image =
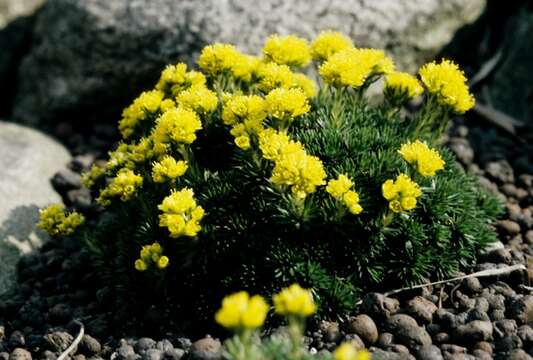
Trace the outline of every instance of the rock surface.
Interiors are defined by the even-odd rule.
[[[0,121],[0,190],[0,198],[2,202],[0,209],[0,260],[0,293],[6,291],[13,279],[15,272],[15,266],[21,254],[29,252],[40,245],[44,239],[44,234],[35,230],[35,223],[38,218],[38,208],[48,204],[62,200],[50,185],[49,178],[66,164],[70,160],[70,155],[64,147],[52,139],[32,129],[9,123]]]
[[[16,17],[28,15],[35,11],[43,2],[45,0],[0,0],[0,29],[4,27],[8,22],[16,18]]]
[[[173,1],[169,0],[49,0],[38,14],[34,31],[34,44],[20,66],[18,88],[13,115],[16,119],[29,123],[62,119],[76,119],[81,122],[110,117],[115,122],[122,108],[139,90],[151,87],[165,64],[180,61],[192,61],[203,44],[219,41],[234,43],[243,51],[257,52],[267,36],[272,33],[291,33],[310,38],[326,28],[338,30],[350,35],[358,46],[384,48],[394,57],[400,67],[413,71],[423,62],[435,56],[450,40],[457,29],[477,18],[485,7],[485,0],[401,0],[312,0],[283,1],[271,0],[258,2],[205,0]]]

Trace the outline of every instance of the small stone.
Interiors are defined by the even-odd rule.
[[[399,344],[393,344],[387,348],[387,349],[396,353],[403,354],[409,354],[409,350],[406,346]]]
[[[59,192],[73,189],[82,188],[81,176],[73,171],[66,168],[61,170],[54,175],[51,180],[52,186]]]
[[[5,327],[1,325],[0,326],[0,342],[4,340],[5,338]]]
[[[338,342],[340,339],[342,335],[341,335],[338,323],[334,322],[326,321],[321,321],[319,325],[319,330],[323,333],[324,339],[327,342]]]
[[[164,356],[165,359],[168,360],[178,360],[182,359],[185,353],[185,351],[181,349],[173,348],[173,349],[165,351]]]
[[[365,345],[363,341],[358,335],[354,334],[347,334],[344,339],[344,342],[350,343],[356,350],[360,350],[365,348]]]
[[[399,308],[399,300],[387,297],[382,294],[378,293],[368,293],[363,299],[362,307],[363,311],[371,316],[375,316],[381,319],[383,319],[395,314]]]
[[[436,346],[434,345],[428,345],[421,347],[416,353],[417,359],[422,360],[441,360],[443,359],[441,350]]]
[[[102,348],[100,343],[94,338],[89,335],[85,334],[82,338],[79,344],[79,351],[84,354],[90,356],[100,353],[100,352]]]
[[[450,149],[454,152],[461,163],[468,166],[473,162],[474,156],[474,152],[467,140],[459,138],[452,138],[449,145]]]
[[[533,358],[532,356],[531,356],[522,349],[515,349],[509,353],[506,359],[509,360],[532,360]]]
[[[377,345],[380,347],[385,348],[390,345],[394,342],[394,337],[391,333],[385,332],[381,333],[380,333],[378,338]]]
[[[492,179],[501,183],[514,183],[514,173],[512,168],[509,163],[505,160],[500,160],[498,161],[489,162],[485,167],[486,172]]]
[[[407,306],[407,311],[418,320],[426,323],[430,323],[432,321],[433,315],[437,310],[438,308],[434,303],[420,296],[418,296],[408,301]]]
[[[533,295],[525,295],[511,301],[509,306],[507,310],[511,318],[516,320],[519,325],[526,324],[533,322]]]
[[[156,348],[165,352],[174,348],[172,343],[167,339],[163,339],[163,340],[157,342],[156,344]]]
[[[474,343],[480,341],[486,341],[492,339],[493,327],[491,321],[486,321],[474,320],[465,325],[461,325],[457,327],[456,336],[456,340],[461,343]]]
[[[30,352],[22,348],[17,348],[13,350],[13,351],[9,356],[9,360],[32,360],[32,357]]]
[[[521,325],[517,330],[517,334],[523,342],[526,347],[533,345],[533,330],[531,326],[527,325]]]
[[[135,353],[134,348],[130,345],[124,343],[118,348],[117,353],[119,359],[124,360],[129,360],[130,358],[131,357],[135,355]]]
[[[364,314],[360,314],[350,319],[348,323],[346,331],[349,333],[353,333],[358,335],[367,345],[371,345],[375,343],[378,339],[378,330],[376,324],[370,316]]]
[[[504,320],[499,320],[494,322],[494,336],[497,340],[497,338],[502,338],[506,336],[518,335],[517,334],[517,325],[515,320],[509,319],[502,319]]]
[[[188,351],[192,345],[192,343],[190,339],[183,337],[178,337],[173,342],[177,348],[182,349],[186,351]]]
[[[457,354],[466,353],[466,349],[467,348],[452,344],[443,344],[441,345],[441,349],[444,353],[445,352],[452,354]]]
[[[505,312],[504,310],[496,309],[491,312],[490,317],[492,321],[496,321],[500,320],[505,319]]]
[[[396,314],[387,319],[385,323],[386,329],[391,332],[400,343],[402,343],[412,349],[416,349],[423,346],[431,344],[431,338],[425,329],[419,326],[418,325],[415,319],[405,314]]]
[[[482,291],[483,288],[478,278],[474,277],[470,277],[472,278],[467,278],[463,280],[462,287],[463,291],[470,294],[476,294]]]
[[[513,221],[509,220],[501,220],[499,221],[498,222],[498,228],[505,234],[510,235],[512,236],[520,233],[521,229],[519,224]]]
[[[66,332],[60,331],[56,331],[51,333],[46,334],[43,338],[43,342],[46,348],[56,353],[60,353],[67,349],[71,344],[74,339],[73,336]]]
[[[139,339],[135,345],[135,350],[139,353],[143,354],[142,353],[150,349],[156,348],[155,347],[157,342],[150,338],[148,338],[144,337]]]
[[[164,355],[164,352],[161,350],[153,348],[154,349],[149,349],[143,354],[142,359],[145,360],[162,360]]]
[[[9,360],[9,358],[10,354],[6,352],[2,352],[4,351],[0,352],[0,360]]]
[[[488,253],[486,256],[486,260],[490,262],[497,263],[511,264],[512,258],[512,257],[508,249],[504,248],[502,249],[497,249]]]
[[[488,300],[482,297],[478,297],[473,300],[475,300],[475,304],[474,306],[478,311],[487,313],[489,311],[490,307]]]
[[[439,323],[446,329],[455,329],[458,325],[458,323],[456,315],[443,308],[437,310],[434,314],[434,321]]]
[[[10,348],[20,348],[24,347],[26,344],[24,334],[20,331],[17,330],[12,332],[9,338],[8,344]]]
[[[477,342],[473,347],[473,349],[478,349],[483,351],[489,354],[490,355],[492,355],[493,351],[492,347],[490,343],[485,341],[479,341],[481,342]]]
[[[77,354],[73,356],[72,359],[73,360],[86,360],[86,357],[82,354]]]
[[[69,164],[70,169],[78,173],[84,172],[89,170],[93,163],[95,159],[95,156],[91,154],[83,154],[85,155],[80,155],[74,156],[70,163]]]
[[[189,355],[191,359],[200,360],[218,360],[222,358],[222,346],[219,340],[217,340],[208,336],[195,342],[191,346]]]
[[[467,317],[465,321],[465,323],[470,322],[476,320],[486,321],[490,321],[490,319],[486,312],[476,308],[470,310],[466,313]]]
[[[492,355],[480,349],[476,349],[471,353],[475,356],[476,360],[491,360],[493,359]]]
[[[533,187],[533,175],[527,174],[521,174],[518,178],[518,183],[522,186],[526,188],[530,188]]]
[[[502,186],[501,187],[502,192],[506,195],[512,197],[516,197],[516,193],[517,189],[515,185],[511,183],[507,183]]]
[[[533,230],[528,230],[524,236],[524,238],[525,242],[529,245],[533,245]]]
[[[500,339],[496,340],[494,344],[495,348],[495,351],[499,353],[504,353],[512,351],[514,349],[520,348],[524,345],[523,344],[521,340],[518,336],[514,335],[510,335],[512,336],[506,336]]]

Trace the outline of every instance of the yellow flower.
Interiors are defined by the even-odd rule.
[[[102,178],[105,174],[105,169],[96,165],[97,164],[93,164],[90,169],[90,170],[82,174],[82,183],[89,189],[93,187],[98,180]]]
[[[349,86],[354,88],[358,88],[364,85],[368,79],[376,75],[391,73],[394,69],[394,65],[391,59],[385,56],[383,51],[375,49],[364,49],[348,48],[334,54],[320,66],[319,72],[323,79],[326,83],[335,86]]]
[[[204,47],[198,59],[197,63],[204,71],[210,75],[215,76],[224,72],[231,71],[236,59],[239,57],[240,53],[233,45],[220,43],[215,43],[215,44]]]
[[[65,208],[62,204],[53,204],[45,208],[40,210],[39,219],[37,226],[52,236],[63,235],[69,235],[73,233],[77,227],[84,223],[85,219],[84,216],[74,211],[66,215]]]
[[[289,88],[293,87],[295,81],[294,76],[295,74],[291,71],[289,67],[285,65],[281,65],[274,63],[267,63],[265,64],[260,64],[257,71],[258,79],[259,79],[258,88],[262,91],[266,93],[276,88]]]
[[[385,96],[396,104],[400,105],[409,99],[415,98],[423,93],[423,88],[418,80],[413,76],[407,73],[399,72],[395,72],[386,76],[385,80],[384,91]]]
[[[112,170],[122,166],[129,167],[133,167],[134,164],[129,161],[130,153],[130,145],[124,143],[120,143],[115,150],[108,153],[109,159],[106,165],[106,170]]]
[[[159,243],[156,242],[150,245],[143,246],[140,252],[139,258],[135,262],[135,269],[141,272],[147,270],[150,266],[154,266],[161,270],[166,268],[169,264],[169,258],[163,255],[163,249]]]
[[[218,102],[218,98],[215,93],[204,86],[198,86],[196,87],[192,87],[179,93],[176,99],[178,104],[183,107],[194,111],[201,114],[204,114],[212,112],[217,109]]]
[[[382,193],[385,199],[389,201],[389,209],[396,213],[413,210],[416,206],[416,199],[422,195],[419,185],[413,181],[405,174],[399,174],[395,181],[388,179],[382,186]]]
[[[372,355],[366,350],[356,350],[354,346],[349,343],[343,343],[335,350],[334,355],[334,360],[370,360]]]
[[[286,155],[292,152],[297,152],[304,151],[302,144],[291,140],[286,133],[279,132],[273,129],[267,129],[259,135],[259,147],[262,152],[263,158],[270,160],[275,161],[279,160],[282,156]]]
[[[170,237],[177,238],[182,236],[195,237],[201,229],[200,222],[204,215],[204,211],[202,207],[198,206],[194,198],[194,193],[192,189],[186,188],[179,191],[174,191],[168,196],[164,200],[157,208],[164,213],[159,215],[159,223],[161,227],[167,227],[170,233]]]
[[[152,177],[154,182],[161,183],[181,177],[187,170],[188,166],[186,161],[176,161],[173,157],[166,155],[161,161],[153,163],[152,172]]]
[[[298,88],[302,90],[306,97],[311,98],[317,95],[317,86],[315,82],[311,79],[305,75],[300,73],[296,73],[298,74],[293,74],[293,84],[290,88]]]
[[[275,34],[268,37],[263,48],[263,53],[266,59],[281,65],[285,65],[289,66],[298,67],[306,66],[311,60],[311,56],[309,46],[306,40],[293,35],[281,36]]]
[[[326,60],[333,55],[338,52],[345,49],[353,47],[353,43],[351,39],[342,34],[338,32],[330,31],[323,31],[316,37],[311,46],[312,57],[318,61],[322,61]]]
[[[440,64],[433,62],[426,64],[418,71],[422,81],[428,92],[436,96],[438,103],[449,108],[455,112],[461,114],[471,109],[475,105],[475,100],[473,96],[469,91],[466,78],[463,71],[459,69],[458,65],[449,60],[442,60]]]
[[[125,109],[122,114],[122,118],[119,123],[119,129],[124,139],[133,135],[139,122],[146,119],[150,115],[154,115],[161,109],[164,93],[157,90],[142,92],[139,97],[135,99],[133,103]]]
[[[202,124],[198,115],[193,111],[183,108],[173,108],[163,113],[158,119],[152,134],[152,137],[156,143],[167,143],[172,140],[178,143],[191,144],[196,138],[196,131],[202,129]]]
[[[363,209],[359,203],[359,195],[354,191],[350,189],[354,186],[353,181],[349,177],[344,174],[340,174],[338,178],[329,181],[327,185],[326,190],[330,195],[338,201],[341,201],[348,209],[352,214],[357,214],[361,213]]]
[[[284,289],[279,293],[273,296],[273,300],[276,313],[288,316],[297,316],[306,317],[315,313],[317,308],[315,304],[310,290],[303,289],[298,284],[294,284],[289,287]]]
[[[259,67],[261,62],[260,59],[254,56],[238,53],[235,57],[234,62],[231,68],[231,72],[234,77],[245,82],[250,82],[257,73]]]
[[[265,100],[261,96],[255,95],[233,95],[224,103],[222,117],[224,124],[231,125],[242,122],[245,120],[252,120],[256,122],[262,122],[267,116]]]
[[[299,89],[289,89],[280,88],[272,90],[268,93],[265,99],[266,101],[266,106],[268,114],[274,118],[283,122],[282,127],[286,126],[296,118],[309,112],[310,108],[306,95]]]
[[[161,91],[169,95],[176,95],[180,92],[192,87],[205,86],[206,82],[205,76],[201,73],[196,71],[187,71],[187,65],[183,63],[179,63],[175,65],[169,65],[164,69],[156,86],[156,89]]]
[[[415,167],[420,174],[425,177],[434,176],[436,172],[443,169],[445,164],[437,151],[428,147],[427,143],[418,140],[413,143],[409,142],[402,145],[398,151],[407,162]]]
[[[251,145],[250,142],[250,137],[246,136],[239,136],[235,138],[235,143],[240,149],[245,150],[249,149]]]
[[[154,151],[154,146],[153,142],[151,138],[141,138],[137,144],[130,144],[127,159],[132,161],[135,163],[141,163],[147,160],[151,159],[156,155]]]
[[[265,300],[260,295],[251,296],[247,293],[242,291],[225,297],[222,302],[222,307],[216,312],[215,319],[218,323],[226,328],[233,330],[243,330],[241,329],[253,330],[258,328],[264,324],[269,307]]]
[[[109,185],[100,192],[100,196],[97,198],[97,202],[105,207],[111,203],[110,198],[119,196],[122,201],[126,201],[132,198],[136,191],[143,183],[143,179],[141,176],[137,175],[131,170],[126,168],[121,168],[118,172]]]
[[[326,174],[320,159],[314,156],[308,155],[303,149],[299,151],[293,151],[295,147],[287,146],[282,149],[281,155],[276,160],[270,181],[274,184],[280,186],[290,186],[292,194],[298,199],[305,199],[307,195],[315,192],[317,187],[325,184]],[[284,151],[290,150],[285,154]]]

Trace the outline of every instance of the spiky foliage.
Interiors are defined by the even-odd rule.
[[[127,129],[124,141],[112,152],[106,169],[94,169],[85,177],[95,193],[108,194],[102,204],[106,206],[95,227],[84,235],[108,284],[115,285],[119,301],[142,311],[152,305],[196,322],[211,319],[222,296],[242,288],[253,293],[270,294],[295,281],[312,290],[323,315],[335,316],[352,307],[362,291],[420,283],[429,278],[444,278],[475,261],[477,252],[495,239],[491,224],[500,209],[494,198],[480,189],[474,177],[464,172],[449,151],[438,146],[452,107],[439,100],[439,83],[446,83],[445,72],[437,71],[430,92],[426,92],[421,110],[410,117],[400,110],[403,103],[420,92],[386,91],[382,105],[370,106],[363,93],[380,76],[393,73],[393,62],[379,50],[347,48],[331,54],[331,61],[321,55],[317,60],[324,77],[319,92],[313,81],[270,56],[259,58],[243,54],[232,46],[219,44],[205,48],[198,62],[208,75],[186,69],[186,65],[170,66],[164,72],[150,98],[143,94],[125,113],[122,128]],[[455,74],[453,86],[446,87],[446,97],[469,94],[460,74]],[[276,52],[290,51],[280,45]],[[426,74],[440,66],[434,63]],[[410,86],[418,80],[409,77]]]

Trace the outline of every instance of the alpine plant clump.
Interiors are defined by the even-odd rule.
[[[322,315],[337,316],[354,305],[362,291],[386,289],[445,277],[474,262],[479,250],[496,239],[492,224],[500,209],[496,200],[480,189],[474,177],[465,173],[448,150],[439,145],[450,115],[464,113],[475,104],[462,71],[449,59],[424,65],[417,76],[396,71],[393,61],[382,50],[357,48],[350,39],[336,32],[323,32],[312,42],[293,36],[273,35],[267,39],[261,55],[244,54],[232,45],[218,43],[204,47],[198,59],[198,70],[181,63],[165,67],[155,87],[142,93],[124,111],[118,126],[123,138],[110,153],[105,167],[94,166],[83,178],[103,210],[88,220],[57,207],[43,211],[40,226],[54,235],[77,236],[85,241],[106,283],[114,288],[116,300],[142,312],[152,306],[185,319],[210,321],[224,295],[242,290],[267,296],[295,282],[311,290]],[[226,303],[246,303],[254,317],[235,318],[221,311],[216,319],[228,328],[254,327],[263,321],[264,302],[240,293]],[[383,81],[383,101],[371,107],[365,94],[368,87],[382,77]],[[290,306],[281,295],[273,299],[279,313],[291,314]],[[422,96],[422,104],[416,112],[406,112],[403,106],[411,99]],[[317,81],[305,75],[308,66],[316,67]]]

